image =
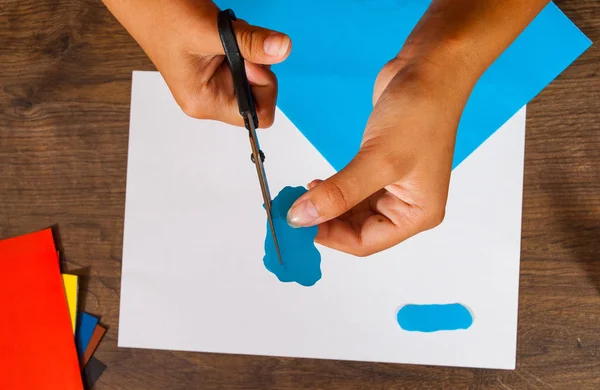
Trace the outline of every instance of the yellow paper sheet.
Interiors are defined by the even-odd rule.
[[[71,320],[72,325],[73,333],[75,333],[76,324],[77,308],[78,282],[78,276],[69,274],[62,274],[65,291]]]

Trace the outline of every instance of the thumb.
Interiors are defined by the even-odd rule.
[[[288,212],[287,219],[289,225],[293,227],[305,227],[317,225],[335,218],[345,213],[362,201],[381,189],[397,180],[397,170],[393,167],[397,164],[390,164],[375,151],[360,151],[352,161],[343,169],[328,179],[320,182],[315,181],[309,186],[310,190],[296,200]]]
[[[269,65],[279,63],[283,61],[288,57],[291,50],[291,39],[285,34],[264,28],[251,25],[244,21],[239,19],[233,22],[233,28],[240,51],[244,59],[255,64]],[[205,53],[218,54],[223,55],[224,52],[220,38],[215,25],[213,33],[204,36],[202,40],[197,43],[200,51]]]
[[[242,21],[234,24],[234,29],[240,50],[243,57],[248,61],[258,64],[269,65],[281,62],[287,58],[291,50],[291,40],[287,35],[260,27],[250,25]]]

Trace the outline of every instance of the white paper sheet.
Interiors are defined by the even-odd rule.
[[[321,247],[323,278],[313,287],[282,283],[263,267],[265,214],[245,130],[220,123],[189,118],[180,111],[159,73],[134,71],[133,79],[123,255],[119,335],[118,346],[143,348],[475,367],[511,369],[515,366],[525,120],[525,107],[519,112],[453,172],[446,217],[442,225],[370,258],[357,258]],[[265,164],[273,197],[285,186],[305,185],[314,178],[328,178],[334,170],[279,111],[274,127],[258,133],[266,158]],[[406,303],[454,303],[463,303],[475,316],[470,330],[421,333],[403,331],[396,321],[397,310]]]

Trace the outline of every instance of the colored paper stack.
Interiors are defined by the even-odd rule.
[[[107,367],[93,356],[106,330],[93,315],[77,311],[79,276],[60,273],[59,258],[51,228],[41,231],[0,241],[0,261],[3,271],[0,275],[0,302],[2,306],[3,328],[0,332],[0,354],[3,363],[0,367],[0,389],[22,390],[45,389],[60,389],[71,390],[90,389]]]

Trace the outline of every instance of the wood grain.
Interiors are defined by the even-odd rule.
[[[96,356],[109,367],[95,388],[99,389],[417,389],[432,388],[505,389],[599,389],[600,381],[600,50],[594,45],[528,106],[518,344],[518,368],[514,371],[477,370],[434,367],[139,350],[116,348],[117,335],[131,71],[154,69],[144,53],[98,1],[0,0],[0,237],[13,236],[53,225],[58,226],[65,268],[86,276],[81,292],[83,309],[98,314],[109,328]],[[556,2],[593,41],[600,41],[600,3],[596,0],[565,0]]]

